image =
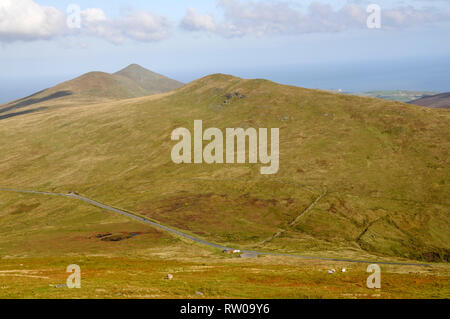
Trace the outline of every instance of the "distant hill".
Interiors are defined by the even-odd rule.
[[[413,101],[409,102],[411,104],[429,107],[436,108],[450,108],[450,92],[439,94],[438,94],[430,96],[426,96]]]
[[[127,67],[113,74],[120,77],[124,77],[131,80],[136,83],[147,92],[155,94],[158,93],[164,93],[180,87],[184,85],[184,84],[180,82],[161,75],[148,70],[136,64],[132,64]]]
[[[384,91],[373,91],[361,93],[353,94],[359,96],[363,96],[377,98],[386,100],[404,102],[404,103],[421,98],[425,96],[438,94],[438,92],[417,91],[399,90],[388,90]]]
[[[3,118],[28,113],[48,107],[64,106],[68,104],[91,103],[95,103],[140,97],[160,93],[164,93],[183,86],[183,83],[153,72],[135,64],[133,64],[113,74],[102,72],[90,72],[68,81],[59,84],[55,86],[41,91],[29,96],[0,106],[0,119]],[[35,108],[38,104],[39,108]]]

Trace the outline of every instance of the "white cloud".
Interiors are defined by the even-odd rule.
[[[156,41],[161,40],[167,37],[170,31],[171,25],[167,18],[150,13],[141,11],[135,11],[124,17],[115,21],[116,25],[120,28],[124,36],[131,38],[138,41]]]
[[[223,13],[223,19],[219,22],[211,15],[202,16],[193,9],[189,8],[182,22],[181,27],[190,31],[207,31],[214,32],[226,37],[236,37],[248,35],[262,36],[276,34],[294,34],[336,32],[340,32],[351,29],[365,29],[368,16],[365,6],[349,2],[340,9],[334,9],[331,5],[313,1],[305,10],[301,10],[286,2],[245,1],[235,0],[220,0],[217,5]],[[402,28],[420,26],[437,22],[449,21],[450,17],[449,12],[442,12],[434,8],[417,9],[412,6],[405,6],[392,9],[382,10],[382,27],[386,29]]]
[[[450,21],[450,13],[432,8],[426,8],[419,10],[411,6],[404,6],[383,12],[383,16],[384,22],[388,27],[392,28],[411,27],[419,25],[430,24],[434,22],[446,21]]]
[[[298,34],[318,32],[341,32],[351,29],[366,28],[367,11],[363,1],[350,0],[341,9],[336,9],[330,5],[319,2],[312,2],[308,7],[301,10],[290,2],[243,0],[218,0],[218,7],[224,17],[218,19],[211,14],[200,14],[193,8],[188,8],[179,26],[187,31],[201,31],[212,32],[225,37],[240,37],[248,35],[263,36],[277,34]],[[158,41],[169,37],[172,26],[167,18],[153,13],[141,11],[126,12],[117,18],[108,18],[103,10],[98,8],[89,8],[81,11],[81,29],[70,29],[67,25],[65,12],[54,7],[40,5],[32,0],[0,0],[0,42],[27,41],[50,39],[57,37],[75,35],[85,35],[100,38],[119,45],[128,39],[143,42]],[[448,11],[426,7],[419,9],[412,6],[402,6],[391,9],[382,10],[382,28],[387,29],[405,28],[450,21],[450,15]]]
[[[102,9],[94,8],[90,8],[85,10],[81,11],[81,26],[80,31],[82,34],[86,34],[92,36],[105,39],[110,42],[117,44],[123,43],[124,38],[120,31],[114,27],[114,25],[111,21],[107,19],[105,14]]]
[[[143,42],[157,41],[168,37],[171,26],[170,22],[165,18],[151,13],[140,11],[136,11],[129,13],[125,16],[115,19],[107,19],[105,13],[100,9],[88,9],[82,11],[82,32],[105,39],[116,44],[121,44],[127,39],[132,39]]]
[[[88,9],[81,11],[82,22],[83,21],[87,24],[95,23],[100,22],[106,21],[107,19],[105,14],[104,11],[98,8],[88,8]]]
[[[30,41],[55,38],[59,36],[76,35],[83,35],[92,36],[104,39],[115,44],[121,44],[127,39],[145,42],[162,40],[169,36],[171,25],[167,18],[152,13],[141,11],[135,11],[114,19],[108,19],[103,10],[98,8],[89,8],[81,11],[81,28],[77,29],[70,29],[67,25],[67,16],[64,12],[53,7],[42,6],[31,0],[0,0],[0,42],[26,41]]]
[[[194,8],[191,7],[187,9],[186,14],[181,22],[181,27],[188,30],[193,31],[205,30],[206,31],[216,31],[216,24],[212,15],[210,14],[202,15],[197,12]]]
[[[0,41],[5,42],[10,42],[18,40],[28,40],[47,39],[63,34],[67,31],[65,14],[53,7],[40,6],[31,0],[0,0]]]

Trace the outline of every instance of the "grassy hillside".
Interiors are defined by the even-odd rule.
[[[248,248],[299,253],[312,255],[359,257],[366,254],[435,261],[448,259],[450,234],[449,200],[450,184],[449,164],[450,134],[448,123],[450,115],[447,110],[425,109],[405,104],[279,85],[265,80],[246,80],[224,75],[213,75],[194,82],[168,95],[45,111],[2,120],[0,131],[0,174],[1,186],[64,192],[72,189],[97,200],[147,215],[164,223],[219,243]],[[202,119],[205,127],[280,127],[280,172],[272,177],[259,175],[259,165],[177,165],[171,162],[170,152],[174,143],[170,139],[171,130],[181,126],[192,129],[194,119]],[[325,191],[325,196],[293,226],[288,225]],[[225,96],[238,92],[246,98]],[[271,236],[281,231],[281,235],[270,241]],[[2,210],[3,218],[11,214]]]

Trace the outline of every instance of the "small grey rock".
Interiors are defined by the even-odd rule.
[[[67,288],[67,284],[59,284],[57,285],[53,286],[56,288]]]

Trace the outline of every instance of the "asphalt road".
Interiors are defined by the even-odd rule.
[[[34,194],[52,196],[57,196],[77,199],[97,207],[113,212],[117,213],[130,218],[150,225],[156,228],[207,246],[222,250],[239,250],[238,248],[227,247],[204,240],[158,223],[137,215],[125,211],[93,200],[73,193],[69,194],[45,192],[27,190],[0,188],[0,191]],[[422,266],[429,267],[429,264],[410,263],[392,262],[374,261],[358,260],[334,258],[318,257],[289,254],[266,252],[247,250],[240,250],[244,254],[253,255],[259,255],[278,256],[298,258],[313,260],[333,261],[340,262],[376,264],[392,265],[415,266]]]

